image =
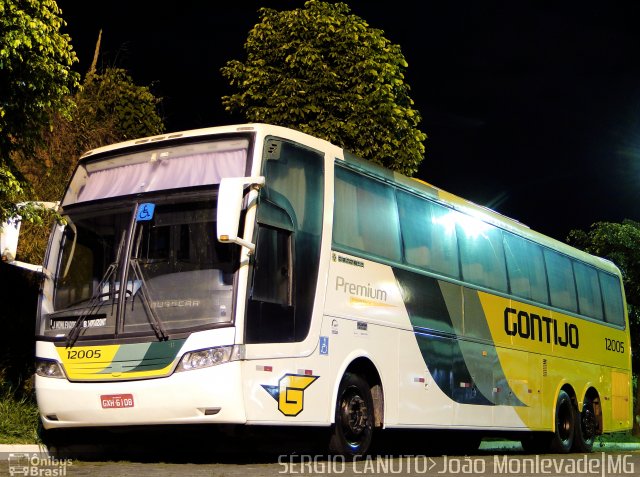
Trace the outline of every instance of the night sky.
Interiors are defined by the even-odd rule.
[[[416,107],[424,117],[420,128],[429,136],[426,142],[427,155],[417,175],[428,182],[521,221],[532,228],[563,241],[572,228],[586,229],[595,221],[640,220],[640,1],[581,1],[509,0],[501,2],[462,0],[385,1],[355,0],[347,2],[353,11],[400,46],[409,64],[406,75]],[[99,30],[103,29],[102,64],[127,68],[138,84],[153,85],[154,94],[163,98],[163,114],[168,132],[237,122],[224,112],[219,98],[232,92],[218,71],[229,59],[243,59],[243,46],[249,30],[258,21],[257,7],[265,6],[281,10],[302,6],[304,1],[182,1],[178,2],[136,1],[83,2],[58,0],[80,63],[75,68],[83,73],[89,68]]]

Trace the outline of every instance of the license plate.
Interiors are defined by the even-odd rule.
[[[104,409],[121,408],[129,408],[134,407],[134,400],[132,394],[116,394],[112,395],[102,395],[100,396],[102,408]]]

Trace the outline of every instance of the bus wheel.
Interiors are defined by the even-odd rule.
[[[551,451],[558,453],[569,453],[573,445],[575,432],[575,425],[576,421],[575,416],[574,407],[569,396],[566,392],[561,390],[557,399],[555,414],[555,429],[553,437],[551,441]]]
[[[575,435],[573,449],[576,452],[588,453],[592,451],[597,429],[597,424],[594,405],[593,401],[589,398],[585,396],[582,412],[576,412]]]
[[[330,452],[351,456],[366,454],[372,441],[374,417],[373,412],[373,401],[369,385],[363,378],[356,374],[346,373],[341,382],[339,388],[335,416],[335,420],[329,445]]]

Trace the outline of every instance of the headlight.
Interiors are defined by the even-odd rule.
[[[55,360],[40,358],[36,358],[36,374],[43,377],[58,378],[62,379],[66,377],[59,363]]]
[[[177,372],[205,368],[244,358],[244,345],[235,345],[229,346],[214,347],[196,351],[189,352],[184,354],[176,369]]]

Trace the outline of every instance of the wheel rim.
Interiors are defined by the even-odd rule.
[[[590,442],[595,438],[596,428],[595,415],[592,408],[588,406],[583,409],[581,420],[581,429],[583,438],[586,443]]]
[[[344,393],[341,402],[341,424],[344,431],[344,435],[347,441],[351,444],[357,444],[365,432],[368,425],[368,414],[369,410],[366,402],[355,389],[349,388]]]

